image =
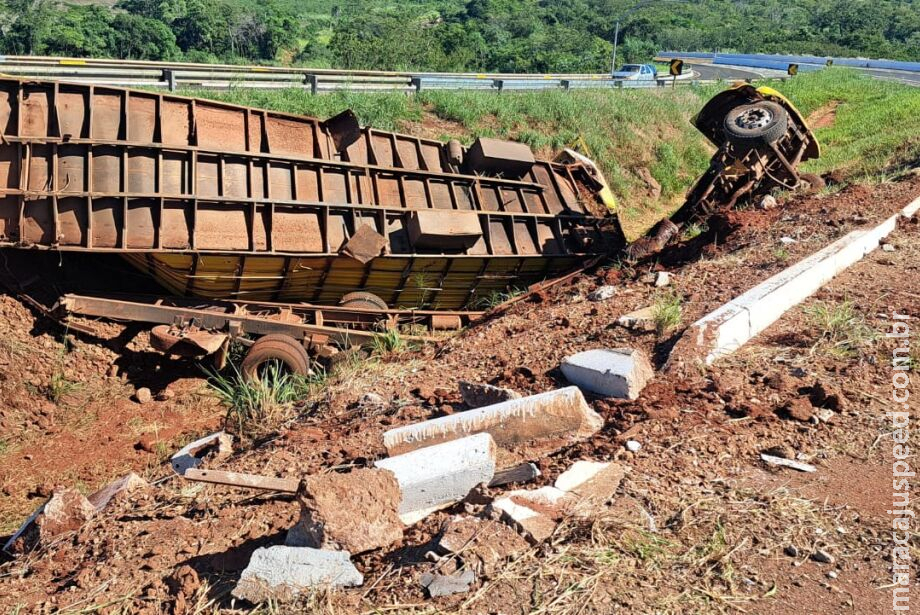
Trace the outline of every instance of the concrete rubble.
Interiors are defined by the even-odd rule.
[[[113,500],[118,501],[126,498],[134,492],[149,488],[149,483],[135,473],[131,472],[95,492],[88,497],[88,501],[93,505],[96,513],[104,508]]]
[[[3,551],[17,554],[21,554],[48,543],[63,534],[77,530],[94,516],[96,509],[90,501],[75,489],[65,489],[54,493],[49,500],[35,511],[20,527],[3,546]]]
[[[232,454],[232,436],[226,432],[220,431],[201,438],[185,446],[172,456],[170,463],[174,471],[181,476],[190,468],[198,467],[202,462],[203,455],[212,450],[216,450],[218,459],[224,458]]]
[[[501,562],[512,559],[529,548],[529,543],[517,532],[506,524],[487,518],[455,516],[446,522],[442,529],[438,545],[444,551],[459,555],[467,566],[471,566],[482,574],[490,575]]]
[[[470,409],[492,405],[513,399],[521,398],[520,394],[512,390],[483,383],[473,383],[465,381],[459,381],[459,390],[463,401]]]
[[[588,300],[594,302],[600,302],[608,300],[615,296],[617,292],[616,286],[606,285],[600,287],[588,294]]]
[[[495,473],[497,448],[490,434],[482,433],[432,446],[375,462],[375,467],[391,471],[395,476],[403,496],[398,509],[403,522],[410,524],[433,511],[462,500],[477,485],[490,483]]]
[[[389,546],[401,540],[403,535],[403,524],[398,515],[402,494],[395,474],[389,470],[362,468],[346,473],[333,472],[305,477],[300,495],[301,517],[296,527],[289,532],[287,544],[315,548],[340,548],[355,554]]]
[[[654,306],[649,306],[620,316],[617,320],[617,324],[626,328],[637,331],[646,332],[654,331],[656,327],[655,320],[656,310]]]
[[[638,398],[643,388],[654,377],[654,371],[645,353],[640,350],[628,349],[596,349],[582,352],[567,357],[561,365],[562,372],[568,380],[583,390],[603,396],[634,400]]]
[[[351,563],[349,553],[342,551],[332,551],[301,547],[274,546],[255,550],[232,593],[234,597],[254,603],[293,600],[306,591],[317,586],[332,586],[339,587],[358,586],[363,583],[363,576]]]
[[[490,433],[500,449],[498,467],[506,468],[525,460],[538,459],[572,442],[592,436],[603,426],[603,418],[592,410],[577,386],[555,390],[397,428],[385,432],[383,438],[385,447],[391,456],[478,433]]]

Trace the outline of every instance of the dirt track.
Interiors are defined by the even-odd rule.
[[[920,318],[918,224],[906,224],[892,240],[896,251],[874,253],[709,373],[689,380],[659,379],[635,402],[590,401],[607,422],[599,436],[539,462],[548,483],[574,459],[618,460],[632,467],[610,513],[588,524],[565,525],[553,540],[478,583],[470,594],[434,601],[425,598],[416,577],[432,566],[423,560],[424,547],[452,511],[435,514],[406,532],[403,549],[356,558],[367,582],[359,590],[314,596],[308,610],[326,607],[349,613],[384,605],[480,612],[675,612],[888,612],[887,572],[885,503],[890,446],[881,446],[891,351],[891,340],[868,336],[846,354],[824,341],[808,306],[851,303],[870,330],[883,332],[893,309]],[[642,279],[647,271],[607,266],[516,307],[442,345],[353,367],[334,379],[304,420],[264,445],[235,455],[221,468],[294,477],[335,466],[362,465],[384,454],[379,435],[389,427],[464,409],[455,386],[460,379],[489,382],[532,394],[565,384],[556,366],[568,353],[595,347],[642,347],[661,365],[676,337],[633,333],[614,324],[619,315],[650,304],[665,291],[680,296],[684,326],[747,288],[851,230],[882,219],[920,194],[920,179],[850,188],[838,194],[789,200],[776,210],[735,212],[721,222],[716,243],[686,264],[677,250],[661,260],[674,279],[670,288],[658,291]],[[0,357],[4,434],[13,434],[2,453],[3,524],[8,533],[57,484],[77,485],[89,490],[132,468],[158,478],[169,471],[158,463],[184,441],[217,425],[221,413],[192,364],[171,365],[147,353],[143,337],[129,343],[130,366],[117,358],[125,352],[119,326],[106,326],[114,351],[77,339],[66,353],[57,330],[44,331],[23,305],[4,295]],[[204,604],[209,598],[230,609],[227,593],[255,547],[279,543],[298,515],[295,502],[216,487],[190,486],[169,478],[139,501],[118,505],[57,545],[0,567],[0,606],[33,610],[110,604],[125,611],[170,611],[179,601]],[[809,399],[817,382],[846,399],[828,424],[794,420],[782,409],[792,403],[817,411]],[[789,446],[820,468],[814,476],[766,469],[756,458],[760,450]],[[114,361],[126,367],[130,384],[174,391],[172,398],[140,405],[129,399],[134,387],[106,374]],[[179,590],[169,576],[184,563],[195,569],[203,585]],[[604,303],[586,302],[586,294],[603,283],[618,286],[618,295]],[[355,403],[367,391],[383,396],[387,406],[371,411]],[[833,566],[807,561],[816,547],[835,554]],[[636,455],[622,448],[627,436],[644,444]],[[799,557],[783,554],[793,544]]]

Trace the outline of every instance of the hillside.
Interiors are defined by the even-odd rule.
[[[344,68],[585,72],[608,71],[617,21],[621,22],[618,56],[620,62],[645,61],[658,49],[775,52],[920,60],[920,8],[915,1],[817,0],[752,3],[733,0],[702,0],[697,2],[569,0],[563,3],[546,0],[419,0],[399,3],[388,0],[360,0],[353,2],[274,0],[127,0],[69,3],[52,0],[4,0],[0,2],[0,53],[213,61],[283,63]]]

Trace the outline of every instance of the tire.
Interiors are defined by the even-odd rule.
[[[724,122],[724,129],[727,139],[732,143],[743,145],[771,144],[782,138],[786,133],[788,125],[788,114],[782,106],[770,101],[759,101],[753,104],[741,105],[730,110],[726,115]]]
[[[365,308],[383,310],[387,310],[389,306],[379,297],[372,293],[361,291],[357,291],[346,294],[342,297],[339,304],[344,307]]]
[[[309,356],[304,346],[292,337],[284,334],[268,334],[256,340],[249,350],[241,365],[241,371],[246,380],[258,380],[261,376],[260,369],[267,363],[271,361],[277,361],[283,364],[286,369],[293,373],[306,376],[311,373]]]

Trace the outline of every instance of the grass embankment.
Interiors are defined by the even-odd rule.
[[[621,203],[623,222],[630,236],[638,233],[680,205],[685,192],[707,166],[712,148],[688,121],[724,84],[671,89],[516,92],[459,92],[429,91],[413,96],[391,93],[333,93],[314,97],[304,90],[260,91],[238,89],[227,92],[196,92],[192,94],[241,104],[324,117],[351,107],[363,122],[384,129],[404,130],[444,139],[455,136],[468,143],[478,136],[495,136],[520,140],[532,146],[542,156],[550,156],[563,147],[580,143],[599,164]],[[815,130],[823,147],[822,159],[806,164],[806,171],[821,173],[839,169],[856,181],[886,176],[920,160],[920,135],[914,119],[920,114],[920,89],[899,84],[875,80],[848,69],[831,69],[801,75],[787,82],[769,83],[789,97],[805,116],[836,103],[834,122]],[[652,198],[641,174],[646,168],[662,188],[660,198]]]

